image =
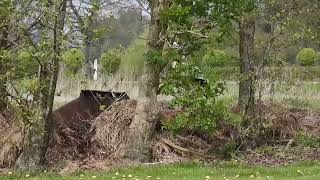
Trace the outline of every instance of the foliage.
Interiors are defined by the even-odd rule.
[[[79,49],[73,48],[63,53],[62,58],[64,64],[66,68],[68,73],[75,74],[78,72],[85,60],[85,56],[83,52]]]
[[[162,51],[158,50],[154,50],[152,49],[148,51],[145,55],[147,64],[156,65],[163,65],[167,63],[165,62],[167,62],[165,58],[163,58],[162,53]]]
[[[100,62],[102,66],[104,72],[108,74],[112,74],[116,72],[119,68],[121,61],[121,49],[112,49],[101,55]]]
[[[212,67],[217,67],[226,65],[228,58],[227,54],[222,50],[210,50],[204,55],[203,59],[203,63]]]
[[[11,11],[13,10],[13,4],[11,0],[3,0],[1,1],[0,2],[0,28],[2,32],[2,28],[3,28],[8,25],[7,24],[9,21],[11,15],[10,12]]]
[[[299,146],[306,147],[319,148],[320,146],[320,138],[316,136],[312,135],[310,135],[304,132],[301,132],[297,134],[295,138],[295,143]]]
[[[299,61],[301,65],[305,66],[309,66],[313,65],[316,61],[317,57],[317,55],[314,49],[310,48],[305,48],[300,50],[297,56],[297,60]]]
[[[162,20],[163,20],[168,23],[170,21],[178,24],[181,25],[187,24],[191,22],[190,13],[191,9],[190,7],[174,6],[169,9],[164,10],[161,14]]]
[[[180,114],[174,121],[170,121],[165,125],[170,131],[177,132],[184,131],[190,129],[206,133],[214,131],[218,122],[224,120],[229,114],[229,113],[223,101],[219,100],[219,96],[223,94],[225,90],[223,83],[217,81],[217,78],[212,71],[203,71],[192,64],[183,63],[179,63],[176,68],[171,70],[162,86],[162,94],[174,96],[170,104],[174,107],[178,107],[183,108],[184,113]]]
[[[15,67],[18,68],[16,72],[21,75],[23,76],[24,73],[24,75],[29,74],[34,74],[38,72],[39,66],[39,65],[33,56],[34,56],[35,51],[34,48],[29,47],[28,50],[22,50],[18,51],[17,62],[18,66]]]

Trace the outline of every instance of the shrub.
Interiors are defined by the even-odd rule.
[[[108,74],[112,74],[116,72],[119,69],[121,61],[121,50],[119,49],[113,49],[106,52],[107,53],[102,54],[100,61],[104,72]]]
[[[85,56],[84,54],[80,49],[72,48],[65,52],[62,56],[63,62],[68,72],[72,74],[76,74],[82,66],[82,62],[83,64],[85,60]]]
[[[171,105],[176,108],[183,108],[184,112],[176,117],[174,120],[168,121],[165,123],[165,127],[169,130],[175,133],[181,133],[188,130],[193,130],[205,133],[210,133],[216,130],[219,121],[227,120],[229,113],[223,100],[217,98],[225,92],[224,83],[218,82],[216,75],[212,71],[204,72],[199,68],[191,64],[179,63],[176,68],[171,70],[167,76],[161,88],[162,93],[173,97]],[[204,79],[208,82],[203,83],[196,80],[197,79]],[[198,78],[202,76],[204,78]]]
[[[313,65],[316,61],[317,57],[315,56],[317,56],[315,50],[311,48],[305,48],[300,50],[297,56],[297,60],[299,61],[301,65],[305,66],[309,66]]]
[[[227,64],[228,58],[227,54],[222,50],[210,50],[205,54],[203,58],[203,62],[204,64],[217,67],[218,66],[223,66]]]
[[[299,146],[306,147],[319,148],[320,146],[320,138],[316,136],[308,134],[304,132],[300,132],[296,135],[295,140],[296,144]]]

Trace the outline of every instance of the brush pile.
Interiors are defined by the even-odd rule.
[[[171,163],[182,162],[188,161],[194,159],[200,159],[207,158],[211,159],[215,157],[211,157],[207,156],[212,145],[195,135],[179,136],[180,135],[174,136],[165,132],[164,134],[159,134],[152,146],[152,154],[154,162]]]
[[[110,110],[104,112],[98,117],[91,122],[91,128],[90,132],[91,136],[91,154],[95,156],[95,157],[99,159],[104,158],[108,158],[115,159],[123,157],[128,138],[128,133],[130,125],[135,115],[135,110],[137,105],[137,101],[127,100],[125,101],[117,102],[110,107]]]
[[[290,109],[276,106],[266,105],[261,105],[257,107],[258,115],[258,120],[257,124],[263,129],[260,132],[260,137],[258,137],[257,141],[260,141],[260,144],[265,144],[272,145],[278,142],[286,142],[287,140],[294,139],[298,133],[303,132],[316,137],[320,136],[320,112],[314,112],[305,110],[297,109]]]
[[[3,117],[1,113],[0,114],[0,168],[12,167],[20,154],[22,145],[22,136],[21,131],[12,124],[11,124]]]
[[[91,127],[91,119],[86,119],[77,118],[67,121],[60,121],[56,122],[56,128],[53,135],[53,138],[47,153],[47,159],[49,164],[51,165],[61,161],[62,160],[74,160],[83,159],[87,157],[87,153],[90,145],[90,140],[89,131]]]
[[[50,165],[55,165],[62,160],[73,161],[77,161],[84,166],[98,160],[115,161],[122,157],[127,140],[127,134],[131,123],[134,117],[136,106],[136,101],[130,100],[124,100],[126,101],[115,102],[105,111],[100,114],[97,118],[85,119],[76,118],[66,122],[58,122],[57,129],[52,143],[47,154],[47,160]]]
[[[61,165],[61,162],[68,162],[64,172],[74,171],[80,169],[101,169],[122,162],[127,146],[129,129],[135,116],[137,102],[132,100],[125,100],[114,103],[104,111],[96,118],[83,119],[79,118],[57,121],[52,141],[49,148],[47,155],[48,164],[52,166]],[[221,147],[225,147],[230,142],[235,142],[240,133],[238,128],[226,123],[221,123],[215,132],[211,135],[190,130],[178,135],[173,135],[165,130],[162,123],[172,120],[179,114],[184,111],[180,110],[170,109],[165,103],[159,106],[161,112],[159,118],[162,120],[158,122],[156,129],[156,134],[153,143],[150,144],[150,148],[153,162],[161,162],[166,163],[177,162],[181,162],[193,160],[202,160],[211,162],[217,158],[210,155],[214,154],[219,156],[219,151],[226,151]],[[289,109],[264,105],[259,115],[262,117],[258,123],[262,130],[256,137],[257,147],[265,147],[277,145],[283,141],[282,147],[286,147],[288,140],[293,140],[298,132],[303,131],[318,137],[320,136],[320,113],[294,109]],[[22,143],[22,134],[21,130],[8,121],[0,114],[0,153],[0,169],[13,166],[21,151]],[[298,151],[291,154],[288,159],[281,161],[277,155],[273,154],[245,154],[248,164],[275,164],[285,162],[289,163],[299,159],[299,155],[304,153]],[[303,159],[318,159],[320,156],[319,149],[307,149]]]

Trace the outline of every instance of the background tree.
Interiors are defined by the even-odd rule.
[[[69,3],[72,10],[77,20],[81,34],[83,35],[84,43],[85,51],[84,49],[85,55],[85,76],[90,79],[94,78],[93,77],[93,65],[95,57],[93,56],[92,51],[94,44],[95,39],[94,38],[94,30],[95,30],[93,26],[97,20],[98,16],[98,13],[101,7],[103,2],[99,0],[89,1],[89,3],[85,3],[84,6],[85,6],[87,11],[85,16],[84,17],[80,14],[79,9],[84,8],[80,5],[78,10],[78,8],[73,4],[73,0],[69,0]]]
[[[240,64],[240,72],[241,76],[239,84],[239,100],[238,104],[240,109],[240,112],[248,117],[254,115],[255,103],[255,74],[255,67],[256,63],[255,56],[255,17],[251,14],[253,10],[247,9],[239,20],[239,34],[240,40],[239,44]],[[254,2],[250,2],[249,6],[253,8],[254,6]]]

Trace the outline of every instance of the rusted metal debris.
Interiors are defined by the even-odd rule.
[[[53,112],[53,119],[57,121],[63,122],[74,121],[78,119],[85,119],[94,118],[98,116],[104,109],[109,107],[110,105],[116,101],[120,101],[129,99],[129,97],[126,93],[97,91],[87,90],[82,90],[79,97],[76,99],[59,108],[54,111]]]
[[[91,131],[93,122],[103,111],[108,112],[105,110],[112,110],[114,106],[116,106],[116,102],[125,100],[130,99],[126,93],[108,92],[99,91],[83,90],[78,98],[70,102],[54,111],[53,110],[53,115],[54,127],[52,140],[48,149],[47,154],[47,160],[49,165],[57,164],[61,159],[76,160],[82,160],[89,157],[88,156],[91,149]]]

